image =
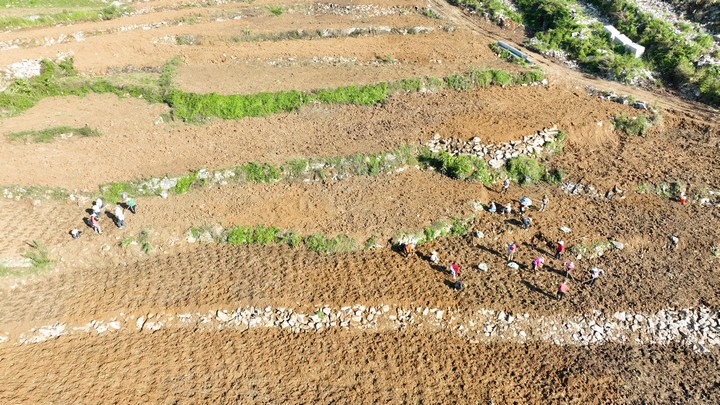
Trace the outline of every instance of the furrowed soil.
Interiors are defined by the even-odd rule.
[[[378,153],[404,145],[419,147],[435,136],[465,140],[478,136],[484,144],[514,141],[554,125],[568,133],[561,152],[542,158],[546,167],[563,169],[566,181],[595,187],[597,194],[571,194],[559,184],[515,185],[503,196],[499,186],[455,180],[429,169],[412,166],[381,175],[298,182],[212,184],[167,197],[139,197],[137,214],[126,213],[126,227],[118,230],[104,213],[100,236],[83,224],[90,206],[86,200],[54,198],[40,188],[33,198],[4,195],[0,200],[0,259],[20,260],[39,241],[55,264],[48,270],[25,268],[0,277],[0,401],[9,403],[66,402],[247,402],[688,403],[720,403],[718,345],[705,342],[704,351],[687,344],[659,344],[644,340],[570,345],[548,339],[475,341],[453,327],[341,328],[297,332],[271,327],[256,329],[171,325],[155,330],[134,326],[136,317],[176,317],[183,313],[213,313],[224,308],[286,308],[311,314],[324,307],[362,306],[443,309],[460,323],[487,309],[537,319],[578,319],[590,315],[720,307],[720,269],[714,248],[720,244],[719,208],[692,201],[686,205],[652,191],[657,184],[678,182],[695,190],[716,190],[718,186],[718,112],[710,107],[593,78],[533,54],[549,77],[549,85],[395,94],[378,106],[315,104],[268,117],[189,124],[171,120],[169,106],[106,94],[46,98],[20,115],[3,119],[0,128],[0,186],[57,187],[92,195],[102,183],[184,174],[190,170],[231,168],[250,162],[282,164],[292,159]],[[233,94],[315,89],[462,72],[472,66],[519,70],[518,66],[498,59],[486,45],[499,39],[521,44],[523,31],[502,30],[443,2],[430,2],[439,19],[423,15],[424,1],[285,2],[282,15],[271,14],[272,1],[187,3],[165,0],[130,3],[133,14],[106,21],[9,30],[0,34],[0,69],[14,62],[71,52],[80,75],[116,75],[124,71],[157,81],[155,70],[176,54],[183,59],[172,84],[185,91]],[[195,226],[215,232],[238,225],[275,226],[301,234],[350,235],[357,249],[333,254],[312,252],[302,245],[231,245],[220,242],[188,242],[188,230]],[[637,115],[640,111],[587,94],[586,85],[631,95],[660,107],[663,121],[642,137],[631,137],[612,130],[612,116]],[[460,218],[471,218],[466,235],[444,237],[419,245],[416,254],[406,258],[393,248],[389,239]],[[572,251],[577,266],[565,300],[555,298],[564,260],[552,258],[557,240],[578,248],[615,240],[624,244],[597,257]],[[9,133],[63,126],[96,128],[100,137],[56,139],[48,144],[8,140]],[[531,230],[520,229],[518,216],[485,213],[477,203],[518,201],[523,195],[533,198]],[[446,269],[451,260],[459,262],[466,289],[456,292]],[[291,39],[296,30],[346,32],[334,38]],[[506,244],[517,242],[519,271],[506,267]],[[395,27],[390,33],[350,35],[350,28]],[[133,319],[125,326],[103,332],[96,326],[113,319]],[[593,266],[606,270],[595,286],[585,285]],[[530,261],[539,256],[548,258],[543,271],[530,272]],[[12,9],[12,15],[29,15],[56,9]],[[430,32],[398,33],[407,27],[432,27]],[[545,193],[551,204],[541,213],[536,207]],[[68,334],[52,335],[47,329],[67,325]],[[611,200],[603,196],[615,186],[624,191]],[[71,325],[96,325],[88,331],[72,332]],[[77,241],[67,234],[74,227],[84,231]],[[439,264],[428,261],[432,250],[439,252]],[[370,237],[380,247],[362,249]],[[139,235],[147,231],[146,254]],[[47,335],[32,343],[27,336]]]

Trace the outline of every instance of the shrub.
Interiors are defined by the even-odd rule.
[[[387,83],[382,82],[374,85],[352,86],[341,87],[334,89],[324,90],[317,90],[311,93],[311,99],[325,103],[351,103],[361,105],[373,105],[385,100],[388,94],[389,87]]]
[[[278,237],[279,228],[275,227],[266,227],[259,225],[254,227],[239,225],[227,230],[227,242],[231,244],[257,244],[264,245],[277,242],[282,239]]]
[[[624,115],[614,117],[613,121],[614,129],[623,132],[631,136],[642,136],[652,127],[652,123],[646,116],[642,115],[635,117],[628,117]]]
[[[489,87],[492,83],[492,77],[493,75],[491,71],[487,70],[474,69],[470,73],[471,79],[475,85],[481,88],[485,88]]]
[[[439,237],[445,236],[450,232],[451,226],[444,222],[438,220],[429,226],[423,229],[423,242],[429,242]]]
[[[487,165],[483,159],[473,155],[465,155],[453,156],[447,152],[441,151],[434,153],[427,149],[422,149],[418,158],[420,162],[427,166],[433,167],[441,173],[453,178],[461,180],[472,180],[479,181],[485,184],[490,184],[491,180]]]
[[[545,174],[545,169],[536,159],[525,156],[520,156],[506,160],[506,169],[510,177],[515,181],[521,184],[533,183],[542,180]]]
[[[565,170],[558,168],[554,168],[549,170],[544,174],[543,179],[545,181],[552,184],[560,184],[565,176]]]
[[[444,77],[444,80],[448,88],[455,90],[467,90],[471,88],[472,82],[468,78],[463,75],[459,74],[455,74]]]
[[[507,72],[500,70],[492,69],[491,71],[493,84],[495,83],[503,87],[512,84],[513,78],[511,74]]]
[[[472,223],[472,218],[460,219],[462,218],[458,218],[453,220],[450,230],[451,235],[465,235],[468,231],[470,227],[471,221]]]

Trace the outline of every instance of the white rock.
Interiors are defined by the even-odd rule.
[[[232,318],[232,316],[225,311],[217,311],[216,314],[217,319],[221,322],[225,323],[231,320]]]
[[[444,311],[440,310],[439,309],[436,313],[436,319],[442,319],[444,314]]]

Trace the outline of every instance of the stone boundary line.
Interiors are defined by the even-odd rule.
[[[660,310],[654,313],[617,312],[610,314],[595,310],[588,314],[571,316],[532,316],[528,314],[482,309],[469,313],[437,308],[406,308],[387,305],[369,306],[356,305],[337,308],[323,306],[314,312],[304,313],[281,307],[242,307],[234,309],[219,309],[205,313],[193,312],[170,314],[165,312],[147,313],[138,316],[122,313],[108,321],[92,320],[82,326],[62,323],[35,328],[15,336],[0,332],[0,348],[4,344],[33,344],[71,334],[99,334],[122,331],[138,333],[163,329],[189,327],[206,331],[226,329],[245,331],[250,329],[277,328],[293,333],[313,333],[329,329],[382,331],[403,330],[408,328],[458,334],[472,343],[490,343],[494,342],[521,343],[536,341],[562,345],[584,346],[612,343],[631,345],[678,344],[686,346],[697,352],[717,351],[720,344],[720,310],[706,307]]]

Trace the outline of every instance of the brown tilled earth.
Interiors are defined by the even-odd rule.
[[[718,189],[718,112],[709,107],[592,78],[532,55],[548,74],[550,85],[395,95],[379,106],[309,105],[294,113],[193,125],[163,120],[169,107],[111,95],[47,98],[19,116],[3,119],[0,128],[0,185],[45,186],[92,192],[102,183],[185,173],[189,170],[229,168],[252,161],[278,164],[300,157],[328,157],[385,151],[403,145],[421,145],[436,134],[466,140],[478,135],[484,143],[512,141],[554,124],[569,133],[562,152],[549,158],[548,165],[564,169],[568,180],[594,186],[602,195],[616,185],[625,191],[623,200],[566,194],[558,185],[511,186],[508,196],[500,195],[498,187],[454,180],[434,172],[411,167],[385,175],[307,182],[212,185],[177,196],[138,198],[138,214],[128,214],[123,231],[104,218],[102,236],[84,228],[80,240],[71,240],[66,232],[82,225],[86,204],[54,199],[0,199],[0,258],[19,258],[33,240],[43,242],[56,262],[54,271],[0,278],[0,335],[10,339],[0,345],[0,400],[4,403],[197,402],[660,403],[720,403],[720,372],[717,346],[698,354],[686,346],[640,343],[564,346],[545,341],[476,343],[449,331],[345,329],[297,334],[269,328],[240,331],[170,327],[153,332],[122,329],[113,333],[72,333],[39,343],[18,344],[18,336],[51,324],[83,324],[124,314],[204,312],[231,307],[283,307],[311,313],[323,306],[374,305],[445,308],[460,316],[486,309],[538,316],[580,316],[597,311],[639,311],[720,306],[720,267],[711,250],[720,240],[718,208],[676,202],[658,195],[637,193],[639,183],[677,182]],[[177,0],[131,3],[142,13],[102,22],[1,32],[0,41],[23,40],[24,46],[0,52],[0,65],[72,51],[80,74],[97,75],[134,67],[158,67],[177,54],[184,60],[174,84],[186,91],[232,93],[322,88],[459,72],[472,65],[518,69],[494,56],[486,44],[499,38],[521,43],[523,32],[501,30],[444,3],[431,2],[443,19],[428,18],[415,10],[425,2],[397,1],[344,1],[334,7],[305,1],[286,2],[286,13],[276,17],[268,12],[269,1],[185,4]],[[350,235],[360,246],[373,235],[382,248],[325,255],[286,246],[237,246],[185,241],[190,226],[273,225],[303,234]],[[589,96],[586,84],[658,103],[664,121],[643,137],[628,137],[612,130],[611,116],[637,113],[629,107]],[[406,259],[390,248],[390,237],[419,231],[437,221],[468,217],[485,238],[451,236],[418,246],[418,255]],[[558,303],[554,290],[563,277],[561,260],[552,259],[553,243],[562,238],[570,245],[612,239],[625,245],[598,258],[580,258],[568,298]],[[380,26],[396,27],[433,26],[433,32],[303,40],[231,42],[233,36]],[[551,199],[545,213],[532,208],[533,229],[520,230],[516,219],[477,211],[474,202],[507,202],[528,195],[538,202],[544,193]],[[86,125],[101,130],[101,137],[60,139],[44,144],[9,141],[6,134],[23,130]],[[468,287],[461,293],[451,290],[444,265],[457,260]],[[147,229],[154,251],[148,256],[135,243],[123,248],[122,241]],[[517,242],[520,272],[505,267],[505,244]],[[87,39],[45,46],[33,42],[83,31]],[[607,275],[594,287],[582,285],[591,266],[603,267]],[[549,258],[544,272],[528,273],[529,262],[540,254]],[[199,37],[197,45],[177,45],[177,35]],[[442,266],[430,264],[426,256],[438,250]],[[669,235],[680,237],[677,248],[669,247]],[[488,264],[489,272],[473,270],[481,261]],[[146,29],[131,27],[162,22]],[[377,62],[390,55],[392,63]]]

